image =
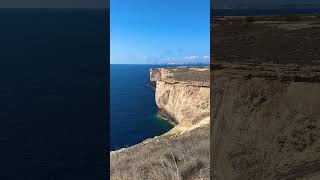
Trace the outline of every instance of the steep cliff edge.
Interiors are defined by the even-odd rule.
[[[173,123],[176,126],[168,132],[158,137],[151,138],[133,146],[110,152],[110,178],[119,180],[126,179],[134,180],[147,179],[175,179],[194,180],[198,179],[205,180],[209,180],[209,165],[210,161],[209,154],[210,138],[209,140],[210,104],[210,80],[209,67],[178,67],[176,68],[155,68],[150,70],[150,80],[155,83],[155,100],[158,107],[163,116]]]
[[[156,68],[150,70],[150,77],[151,81],[156,82],[155,98],[157,106],[159,107],[161,113],[176,125],[176,127],[166,134],[174,134],[181,133],[209,124],[210,118],[210,80],[209,67],[180,67],[176,68]]]
[[[213,64],[211,68],[211,155],[211,179],[225,180],[230,179],[238,180],[247,179],[253,180],[300,179],[316,179],[320,178],[320,73],[320,66],[283,65],[273,64],[226,64]]]

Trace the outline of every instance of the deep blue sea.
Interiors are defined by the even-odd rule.
[[[313,14],[320,13],[320,9],[319,8],[309,9],[289,8],[282,8],[280,9],[215,9],[211,10],[211,16],[253,16],[272,15],[289,15]]]
[[[94,180],[107,179],[108,149],[107,145],[108,139],[107,121],[108,103],[108,90],[107,86],[108,82],[109,32],[108,28],[109,22],[109,16],[107,10],[61,9],[0,9],[0,159],[0,180]]]
[[[159,117],[157,107],[155,101],[155,92],[150,82],[149,69],[155,66],[147,65],[110,65],[110,76],[111,74],[110,86],[110,149],[113,150],[133,145],[141,142],[146,139],[163,134],[172,128],[172,125]]]

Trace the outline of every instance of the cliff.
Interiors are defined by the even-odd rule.
[[[320,83],[320,66],[314,66],[267,64],[231,64],[226,63],[222,64],[213,64],[211,68],[211,153],[211,179],[223,180],[230,179],[238,180],[247,179],[253,180],[300,179],[312,180],[320,178]]]
[[[200,179],[205,180],[209,179],[209,165],[210,161],[209,157],[210,143],[209,137],[210,107],[210,82],[209,67],[178,67],[174,68],[155,68],[150,70],[150,79],[155,85],[155,100],[161,114],[165,118],[176,126],[168,132],[158,137],[148,139],[136,145],[118,150],[110,153],[110,173],[111,179],[131,179],[135,180],[146,179],[182,179],[191,180]]]
[[[180,67],[176,68],[158,68],[150,70],[150,79],[156,83],[155,101],[161,113],[177,126],[166,134],[174,134],[181,133],[209,124],[210,118],[210,82],[209,67]]]

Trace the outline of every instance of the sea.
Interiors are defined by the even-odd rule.
[[[108,113],[109,47],[109,14],[107,10],[73,9],[0,9],[0,160],[0,180],[90,180],[107,179],[108,167]]]
[[[162,67],[157,65],[123,65],[112,64],[110,67],[110,141],[110,150],[116,150],[122,148],[131,146],[141,142],[146,139],[161,135],[169,130],[173,127],[170,123],[159,116],[155,100],[155,91],[154,86],[150,81],[149,69],[153,67]]]

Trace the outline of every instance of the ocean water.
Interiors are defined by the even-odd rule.
[[[297,14],[295,15],[311,14],[320,13],[320,9],[316,8],[312,9],[308,9],[290,8],[283,8],[279,9],[217,9],[211,10],[211,16],[253,16],[272,15],[292,15]]]
[[[149,75],[149,69],[156,66],[146,65],[112,65],[110,67],[110,74],[111,78],[110,83],[110,150],[114,150],[139,143],[146,139],[163,134],[172,128],[172,125],[159,117],[157,107],[155,101],[155,92],[150,82]]]
[[[109,36],[108,32],[109,16],[107,10],[39,9],[0,9],[0,121],[0,180],[68,180],[73,179],[80,180],[107,179],[108,157],[108,133],[107,129],[108,89],[108,79]]]

